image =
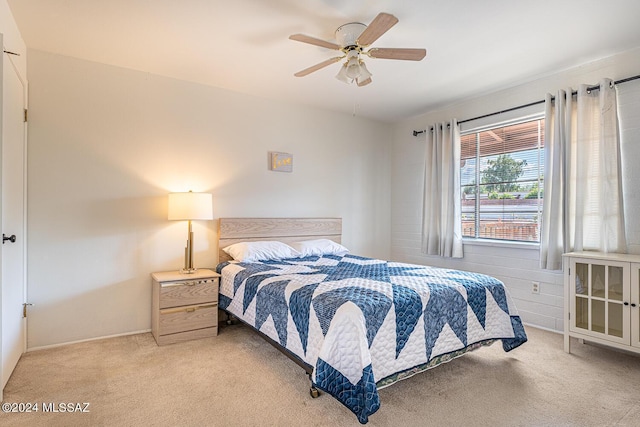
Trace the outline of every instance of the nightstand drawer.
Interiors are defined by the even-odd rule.
[[[186,307],[170,308],[160,310],[159,323],[159,335],[164,335],[177,333],[191,330],[217,327],[218,319],[218,303],[207,303],[207,304],[184,306]]]
[[[218,278],[209,278],[207,279],[198,279],[181,281],[167,282],[160,283],[160,301],[159,305],[160,309],[171,307],[218,302]]]

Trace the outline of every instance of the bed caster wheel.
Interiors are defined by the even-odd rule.
[[[318,398],[320,395],[320,393],[318,389],[314,387],[311,387],[310,390],[310,396],[313,398]]]
[[[228,313],[227,312],[227,317],[225,322],[227,326],[228,324],[229,326],[234,324],[234,320],[232,315]]]

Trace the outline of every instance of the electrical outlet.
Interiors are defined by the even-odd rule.
[[[533,281],[535,282],[532,282],[532,286],[531,291],[533,294],[539,294],[540,292],[540,284],[541,283]]]

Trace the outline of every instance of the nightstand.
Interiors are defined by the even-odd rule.
[[[195,273],[187,274],[176,271],[152,273],[152,333],[158,345],[163,345],[183,341],[208,337],[217,336],[218,332],[218,291],[220,275],[210,269],[198,269]]]

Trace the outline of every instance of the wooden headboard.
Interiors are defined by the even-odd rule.
[[[273,240],[288,243],[297,241],[325,238],[341,244],[342,218],[219,218],[219,225],[219,262],[229,261],[230,257],[222,249],[229,245],[244,241]]]

